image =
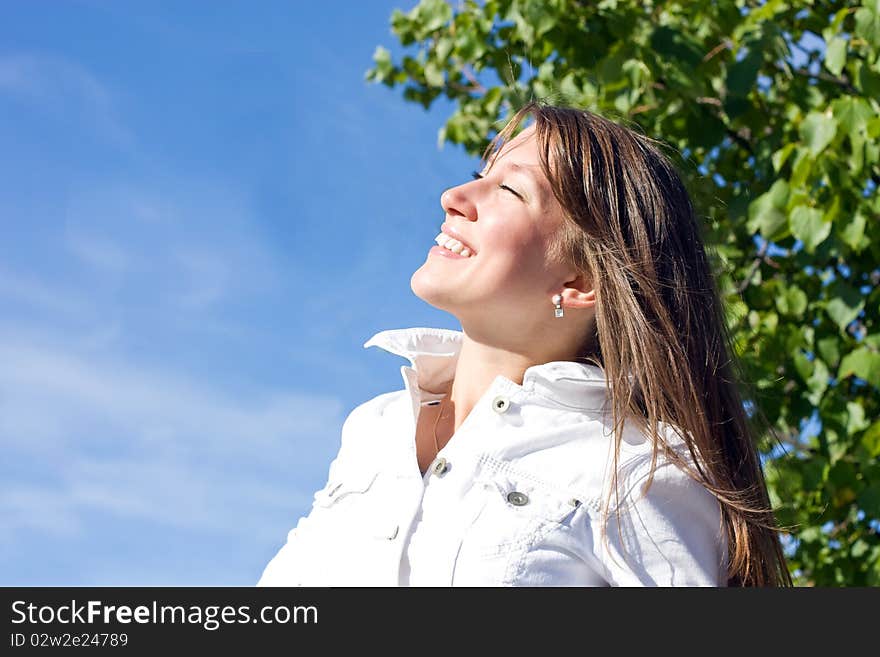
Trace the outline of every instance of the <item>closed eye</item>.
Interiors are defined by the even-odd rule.
[[[521,200],[523,201],[525,200],[522,195],[510,187],[504,184],[499,184],[499,188],[508,191],[513,194]],[[474,179],[481,179],[485,176],[473,170],[472,175]]]

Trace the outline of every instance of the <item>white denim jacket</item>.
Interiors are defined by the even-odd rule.
[[[641,433],[626,427],[618,464],[620,525],[612,512],[607,525],[608,541],[603,543],[600,504],[610,490],[613,440],[602,371],[594,365],[558,360],[527,368],[521,386],[502,375],[497,376],[422,477],[416,459],[415,430],[421,406],[444,396],[426,392],[452,380],[463,334],[459,331],[421,327],[380,331],[365,343],[407,358],[411,363],[401,367],[404,389],[378,395],[353,409],[343,423],[340,450],[330,465],[326,486],[315,493],[312,508],[288,534],[286,543],[264,569],[259,586],[726,586],[727,540],[722,527],[719,502],[703,487],[658,455],[658,469],[646,495],[640,491],[651,462],[651,446]],[[665,427],[664,432],[683,455],[689,454],[684,443]]]

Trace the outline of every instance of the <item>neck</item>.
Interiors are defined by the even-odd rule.
[[[497,376],[502,375],[521,385],[525,370],[535,363],[521,354],[475,341],[464,335],[448,397],[454,410],[454,432],[458,429]]]

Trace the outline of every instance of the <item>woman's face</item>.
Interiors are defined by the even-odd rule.
[[[533,125],[504,145],[490,170],[481,172],[483,176],[447,190],[439,198],[445,214],[445,225],[457,231],[477,252],[469,258],[452,258],[433,252],[411,278],[411,286],[415,294],[435,307],[448,311],[459,319],[463,327],[488,331],[490,327],[507,327],[528,333],[533,324],[546,324],[546,318],[554,319],[552,298],[575,274],[571,267],[549,262],[546,256],[551,238],[561,225],[563,214],[540,167]]]

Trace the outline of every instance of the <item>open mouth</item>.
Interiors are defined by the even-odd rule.
[[[458,240],[451,237],[445,233],[441,232],[435,239],[435,241],[442,250],[460,257],[465,258],[474,257],[475,253],[472,249],[466,246]]]

